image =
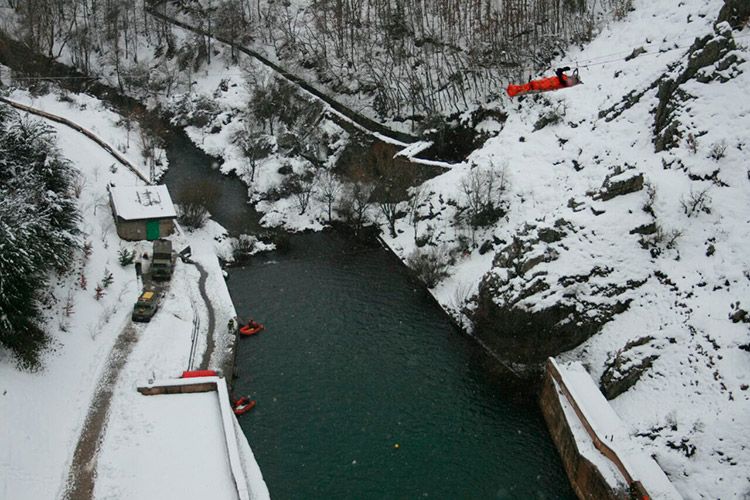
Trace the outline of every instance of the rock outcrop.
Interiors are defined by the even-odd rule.
[[[642,189],[644,184],[644,179],[643,174],[632,169],[620,172],[607,177],[604,182],[602,187],[595,197],[604,201],[623,195],[638,191]]]
[[[746,0],[725,0],[725,3],[720,12],[716,23],[728,22],[732,28],[732,29],[739,30],[746,26],[750,20],[750,3]]]
[[[519,365],[538,365],[548,357],[573,348],[589,338],[615,315],[626,310],[631,299],[628,292],[644,283],[646,278],[625,280],[609,266],[595,263],[599,259],[592,259],[585,272],[559,272],[558,267],[567,268],[565,264],[558,262],[562,253],[571,257],[574,248],[580,248],[580,241],[595,237],[595,232],[580,229],[562,218],[551,224],[540,222],[525,225],[494,258],[493,267],[480,284],[476,307],[473,317],[476,334],[498,354],[509,362]]]
[[[659,354],[651,354],[647,352],[652,348],[650,344],[655,340],[653,336],[646,336],[626,344],[621,350],[610,356],[600,382],[601,391],[609,401],[630,389],[642,377],[658,358]]]
[[[731,26],[728,22],[719,22],[715,28],[715,33],[695,40],[683,62],[671,68],[670,72],[662,77],[658,86],[658,103],[654,113],[654,144],[657,152],[670,149],[676,146],[682,137],[681,122],[676,118],[677,110],[695,97],[683,88],[684,84],[693,79],[702,83],[708,83],[715,80],[725,82],[739,74],[738,64],[742,61],[737,54]]]

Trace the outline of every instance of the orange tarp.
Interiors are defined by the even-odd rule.
[[[513,97],[519,94],[523,94],[531,92],[536,92],[556,90],[568,86],[563,84],[557,76],[553,76],[545,78],[533,80],[525,84],[519,85],[509,84],[506,90],[509,96]],[[563,75],[563,80],[567,83],[568,76]]]

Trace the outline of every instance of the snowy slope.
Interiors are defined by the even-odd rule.
[[[140,293],[133,268],[122,268],[117,260],[117,251],[120,245],[108,206],[105,188],[108,182],[134,184],[135,176],[121,166],[114,173],[109,167],[114,161],[111,156],[94,143],[64,126],[55,126],[62,155],[70,159],[86,178],[79,201],[86,241],[93,245],[89,258],[79,255],[77,261],[88,281],[87,290],[82,290],[79,284],[79,273],[75,272],[60,279],[52,291],[56,301],[48,311],[46,325],[52,337],[52,349],[47,352],[42,361],[43,369],[37,373],[18,372],[13,361],[5,351],[0,352],[0,443],[0,498],[55,498],[67,476],[68,467],[94,388],[115,338],[129,319],[131,299]],[[94,288],[104,275],[106,269],[113,273],[114,281],[100,301],[94,299]],[[73,312],[67,318],[63,310],[69,292],[73,296]],[[109,117],[100,113],[98,124],[100,133]],[[53,109],[58,102],[50,95],[48,101]]]
[[[20,372],[6,350],[0,352],[0,498],[17,499],[55,498],[63,494],[70,464],[94,391],[115,340],[129,322],[133,303],[142,289],[132,266],[122,267],[117,260],[119,248],[133,249],[139,254],[152,251],[150,242],[124,242],[117,237],[107,195],[106,185],[128,186],[142,183],[129,170],[117,165],[106,151],[82,135],[62,125],[53,124],[62,154],[81,172],[83,181],[79,203],[85,240],[92,244],[90,256],[78,255],[76,265],[82,269],[60,278],[51,292],[52,300],[44,321],[52,336],[52,349],[44,353],[39,373]],[[191,344],[192,319],[197,315],[203,318],[196,351],[198,359],[206,347],[207,311],[198,290],[198,270],[179,261],[170,290],[153,322],[136,326],[138,340],[113,391],[109,421],[101,440],[95,494],[96,498],[164,497],[164,491],[173,492],[174,474],[189,474],[193,481],[182,481],[182,498],[205,498],[207,487],[215,498],[234,498],[233,483],[224,464],[225,450],[222,439],[217,445],[214,425],[219,423],[201,402],[177,409],[136,393],[135,386],[154,376],[174,377],[187,367]],[[236,315],[215,254],[230,252],[224,229],[211,220],[204,229],[191,233],[179,233],[171,237],[177,250],[191,245],[194,259],[208,271],[207,283],[216,319],[214,364],[227,352],[229,338],[223,325]],[[28,94],[16,90],[11,98],[73,120],[121,149],[132,163],[141,164],[135,140],[128,149],[125,133],[117,124],[122,120],[91,96],[70,94],[62,101],[52,94],[32,99]],[[264,498],[269,495],[250,448],[241,435],[241,456],[255,497]],[[215,484],[204,484],[194,462],[177,455],[186,436],[193,437],[192,449],[215,465],[207,471],[204,463],[199,471],[212,475]],[[100,300],[95,300],[94,289],[108,269],[115,278]],[[205,416],[205,422],[174,418],[177,410]],[[73,308],[67,316],[63,310],[69,295]],[[79,271],[87,276],[87,289],[81,288]],[[143,453],[148,446],[161,448],[159,453]]]
[[[493,279],[497,307],[514,307],[534,314],[563,303],[591,316],[618,302],[629,307],[603,326],[598,334],[562,358],[582,361],[597,382],[613,362],[622,373],[648,359],[641,380],[611,402],[643,447],[657,459],[685,498],[734,498],[750,493],[750,438],[743,428],[750,420],[750,375],[748,326],[743,320],[750,288],[750,258],[746,252],[750,229],[750,156],[747,132],[750,127],[750,71],[749,28],[734,32],[739,60],[729,81],[687,81],[681,88],[693,96],[673,112],[683,136],[676,148],[656,153],[654,143],[654,110],[658,104],[657,87],[650,88],[663,74],[683,70],[686,53],[696,37],[712,34],[721,0],[687,0],[678,4],[640,1],[624,20],[610,24],[589,46],[571,51],[560,64],[579,61],[584,85],[523,100],[506,101],[510,114],[502,132],[469,157],[467,164],[427,183],[426,188],[433,193],[422,207],[421,232],[431,230],[433,244],[450,252],[467,231],[454,222],[455,206],[466,203],[458,187],[473,163],[479,168],[503,169],[510,185],[503,196],[509,212],[493,227],[478,231],[477,246],[488,240],[494,249],[481,256],[477,249],[458,254],[448,277],[432,290],[446,308],[456,310],[486,280]],[[405,258],[415,249],[412,227],[405,218],[399,222],[400,235],[388,243]],[[632,91],[644,92],[640,100],[609,122],[599,116]],[[643,178],[643,188],[608,199],[606,186],[638,176]],[[498,256],[516,238],[522,248],[517,273]],[[539,117],[557,115],[559,121],[535,130]],[[645,235],[632,231],[653,223],[660,232]],[[627,61],[625,57],[641,46],[647,52]],[[722,145],[726,144],[723,158],[711,158]],[[562,233],[552,238],[541,237],[542,230]]]

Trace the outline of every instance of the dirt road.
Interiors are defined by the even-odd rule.
[[[72,500],[93,499],[98,450],[105,430],[114,389],[121,371],[138,340],[138,335],[135,325],[129,323],[119,336],[109,354],[106,367],[100,378],[89,408],[74,454],[69,473],[63,498]]]

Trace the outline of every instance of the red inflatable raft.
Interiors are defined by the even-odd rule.
[[[245,396],[236,401],[232,411],[237,415],[241,415],[245,413],[254,408],[256,404],[256,400],[250,400],[249,397]]]
[[[250,401],[250,400],[249,396],[243,396],[238,399],[234,400],[232,406],[235,407],[242,405]]]
[[[252,320],[250,320],[247,324],[240,328],[239,331],[241,335],[248,336],[256,334],[261,331],[264,330],[264,326],[261,324]]]

